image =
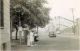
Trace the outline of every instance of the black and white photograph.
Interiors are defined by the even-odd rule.
[[[0,51],[80,51],[80,0],[0,0]]]

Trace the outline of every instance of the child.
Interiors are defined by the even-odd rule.
[[[38,41],[38,36],[37,32],[34,32],[34,40],[35,46]]]

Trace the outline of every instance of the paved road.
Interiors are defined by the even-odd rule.
[[[32,47],[28,47],[25,45],[23,45],[19,46],[21,45],[16,45],[12,47],[12,51],[79,51],[79,47],[80,43],[79,45],[79,39],[75,39],[66,37],[62,37],[58,36],[55,38],[50,38],[46,35],[48,34],[44,35],[40,35],[40,42],[39,40],[38,45]]]

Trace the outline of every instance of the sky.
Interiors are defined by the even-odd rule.
[[[73,20],[73,16],[74,13],[74,17],[75,19],[80,18],[80,0],[47,0],[48,4],[45,4],[45,6],[50,8],[50,10],[49,14],[50,18],[52,18],[54,20],[54,17],[60,16],[66,18],[70,20]],[[61,23],[62,24],[68,26],[70,26],[74,24],[66,20],[61,19],[63,20],[60,21]],[[59,23],[59,21],[60,20],[56,20],[56,21],[52,21],[51,23],[51,27],[53,23],[56,27],[57,23]],[[72,15],[72,8],[73,9],[73,13]],[[55,24],[55,22],[56,22],[56,23]],[[50,27],[50,26],[49,25],[49,27]]]
[[[50,7],[51,9],[49,14],[52,19],[56,16],[61,16],[69,19],[72,20],[73,16],[74,13],[75,20],[76,18],[80,18],[80,0],[46,0],[48,1],[48,5],[47,3],[46,7]],[[73,15],[72,13],[72,7],[73,8]]]

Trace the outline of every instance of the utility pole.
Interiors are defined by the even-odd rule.
[[[72,10],[73,22],[73,32],[75,36],[75,25],[74,14],[74,9],[72,7],[71,11]]]
[[[79,19],[77,19],[77,33],[79,37]]]
[[[60,30],[60,15],[59,17],[59,32]]]

